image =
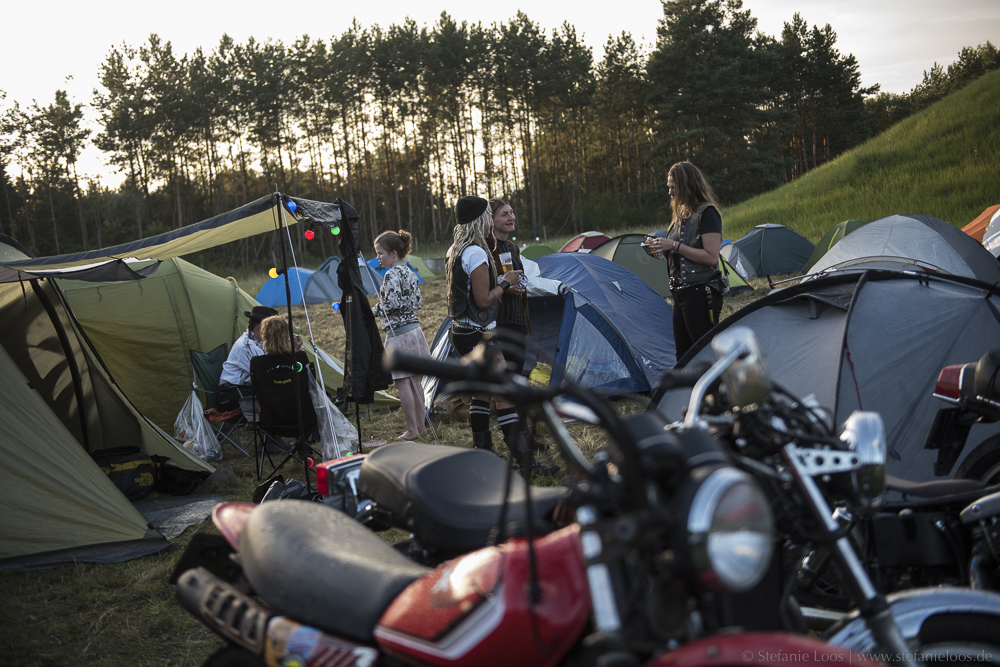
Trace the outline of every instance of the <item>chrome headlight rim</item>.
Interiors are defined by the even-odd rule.
[[[710,589],[743,592],[756,586],[764,577],[770,565],[773,549],[774,521],[767,498],[750,475],[733,467],[724,466],[710,472],[695,491],[689,508],[686,527],[691,566],[699,582]],[[720,509],[725,510],[734,497],[741,497],[749,501],[741,506],[748,512],[744,517],[744,526],[734,530],[730,517],[720,516]]]
[[[855,411],[845,420],[840,439],[856,457],[858,461],[857,467],[850,475],[852,490],[861,509],[868,510],[877,509],[884,502],[887,485],[887,440],[884,421],[879,413],[872,411]]]

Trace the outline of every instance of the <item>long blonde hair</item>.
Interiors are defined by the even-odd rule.
[[[482,247],[490,256],[490,249],[486,239],[492,235],[493,221],[492,213],[488,205],[483,213],[473,221],[465,224],[456,224],[453,231],[453,243],[446,254],[451,257],[456,248],[464,248],[473,243]]]
[[[672,216],[672,226],[691,216],[701,203],[709,203],[718,210],[719,206],[716,195],[700,170],[691,161],[683,161],[674,164],[668,172],[668,177],[672,177],[673,183],[674,195],[671,200]]]

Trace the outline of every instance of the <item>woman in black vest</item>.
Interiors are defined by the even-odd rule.
[[[722,242],[722,223],[715,194],[700,170],[689,161],[678,162],[669,169],[667,183],[671,200],[672,222],[666,236],[661,238],[647,237],[646,243],[651,250],[663,256],[667,260],[671,295],[674,304],[673,327],[677,359],[680,359],[687,350],[719,321],[725,287],[721,273],[718,268],[718,257]]]
[[[491,258],[486,238],[492,231],[493,220],[488,201],[479,197],[467,196],[459,199],[456,205],[457,224],[454,229],[454,242],[447,252],[446,277],[449,316],[453,319],[448,337],[455,349],[462,355],[468,354],[481,343],[491,347],[500,302],[520,281],[522,271],[512,270],[505,273],[497,281],[497,268]],[[473,394],[471,403],[469,421],[475,448],[493,450],[491,433],[489,429],[490,409],[490,394]],[[515,418],[515,429],[503,429],[508,448],[519,460],[527,448],[516,427],[516,412],[512,403],[498,398],[497,413],[502,426],[512,414]]]
[[[526,343],[530,328],[528,314],[526,290],[520,285],[512,287],[500,304],[497,317],[499,327],[496,339],[503,345],[503,355],[508,365],[508,369],[516,373],[522,373],[524,369]],[[509,203],[502,199],[491,199],[489,203],[493,220],[493,231],[487,238],[495,265],[503,269],[505,262],[515,270],[523,271],[524,267],[516,244],[509,238],[515,229],[516,217]]]

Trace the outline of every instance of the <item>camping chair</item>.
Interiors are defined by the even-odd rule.
[[[227,441],[247,456],[250,455],[240,446],[237,429],[245,422],[242,411],[234,411],[230,413],[221,413],[217,411],[217,390],[223,367],[228,355],[227,345],[223,343],[209,352],[190,351],[193,373],[193,388],[205,395],[205,415],[217,436]],[[199,379],[204,388],[198,386]]]
[[[310,444],[311,438],[318,435],[318,422],[310,394],[308,357],[300,351],[293,356],[261,355],[252,358],[250,365],[251,383],[253,390],[251,416],[254,433],[255,462],[258,480],[263,478],[265,462],[272,467],[269,478],[292,458],[304,463],[308,456],[321,456]],[[276,465],[271,457],[272,452],[283,456]],[[282,438],[295,438],[291,443],[286,443]]]

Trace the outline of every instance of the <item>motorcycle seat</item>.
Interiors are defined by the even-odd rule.
[[[459,554],[486,546],[491,531],[499,522],[508,470],[507,465],[494,454],[486,450],[406,442],[382,447],[367,455],[361,467],[358,483],[359,493],[375,501],[379,509],[390,513],[392,525],[409,531],[423,548],[446,554]],[[570,493],[567,488],[532,486],[530,492],[532,526],[550,521],[555,509]],[[510,489],[505,522],[524,522],[528,517],[524,480],[515,473]]]
[[[363,642],[372,642],[374,628],[387,607],[409,584],[430,572],[431,568],[416,563],[406,557],[373,532],[345,514],[318,503],[301,500],[286,499],[264,503],[250,513],[239,539],[239,553],[244,572],[254,591],[278,613],[329,632]]]
[[[978,491],[985,488],[985,484],[979,480],[961,479],[948,479],[917,482],[907,480],[891,475],[886,475],[886,484],[888,489],[906,495],[919,498],[941,498],[962,493]]]

